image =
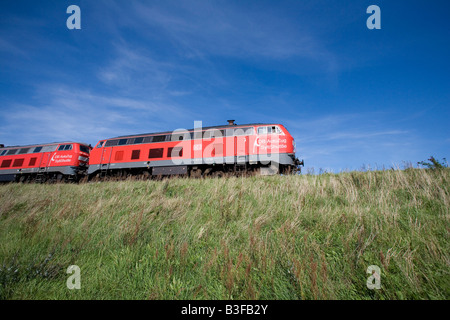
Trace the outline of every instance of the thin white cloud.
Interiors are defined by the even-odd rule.
[[[116,56],[99,68],[98,74],[98,78],[105,83],[109,85],[115,85],[119,87],[128,87],[132,86],[140,88],[147,87],[147,90],[156,90],[166,87],[170,80],[171,76],[169,71],[173,69],[171,64],[154,60],[151,56],[150,52],[143,51],[142,48],[132,48],[126,43],[114,44],[115,55]]]
[[[18,55],[24,57],[26,57],[27,56],[26,51],[23,50],[16,45],[9,41],[8,41],[5,39],[0,38],[0,52],[5,52],[14,55]]]
[[[174,124],[186,118],[196,119],[192,114],[181,109],[175,105],[151,102],[145,99],[125,98],[119,95],[115,96],[94,94],[85,89],[76,89],[61,85],[41,85],[35,90],[46,93],[37,94],[31,102],[22,104],[16,103],[10,105],[3,109],[3,125],[1,133],[3,143],[10,145],[17,144],[40,143],[50,141],[74,140],[94,143],[100,139],[122,135],[173,129]],[[170,114],[169,119],[166,114]]]
[[[229,2],[181,1],[154,4],[147,2],[133,2],[134,11],[132,15],[136,17],[135,27],[149,34],[150,39],[153,35],[152,31],[163,35],[179,48],[179,53],[187,57],[203,58],[210,55],[235,57],[249,59],[259,58],[282,59],[299,57],[318,62],[318,68],[337,69],[337,59],[308,25],[302,23],[299,28],[299,21],[288,20],[284,15],[272,11],[252,10],[243,4],[238,6]]]

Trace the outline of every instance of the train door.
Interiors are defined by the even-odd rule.
[[[101,160],[100,158],[101,169],[108,169],[111,158],[112,152],[113,147],[104,147],[102,151]]]
[[[249,147],[249,137],[245,135],[234,136],[235,151],[236,159],[237,164],[245,164],[247,159],[247,155],[249,154],[249,150],[248,145]]]
[[[56,153],[55,151],[57,147],[57,145],[54,145],[50,146],[44,146],[41,151],[42,153],[41,161],[40,162],[39,171],[46,171],[50,164],[52,158]]]
[[[35,161],[33,166],[31,167],[36,167],[40,168],[43,161],[43,158],[44,154],[40,153],[39,153],[36,158],[36,161]]]
[[[47,152],[43,154],[41,158],[40,168],[42,169],[47,168],[51,158],[52,153],[48,152]]]

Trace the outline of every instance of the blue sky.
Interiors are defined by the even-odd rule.
[[[267,1],[257,0],[235,1],[99,1],[46,1],[2,0],[0,7],[0,143],[15,145],[71,140],[94,144],[100,139],[122,135],[193,127],[196,120],[201,120],[204,126],[225,124],[227,119],[235,119],[238,124],[260,122],[283,123],[296,139],[298,157],[305,160],[306,168],[324,169],[336,172],[371,167],[402,165],[403,161],[415,163],[433,155],[437,158],[449,157],[450,55],[449,1],[383,1],[379,0],[331,1]],[[68,30],[66,8],[73,3],[81,8],[81,30]],[[366,8],[373,3],[381,8],[381,30],[368,30]]]

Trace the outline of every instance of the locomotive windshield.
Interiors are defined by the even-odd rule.
[[[269,126],[265,127],[259,127],[258,130],[258,134],[278,134],[282,133],[282,132],[278,126]]]
[[[89,148],[83,145],[80,145],[80,151],[83,152],[88,153],[89,155],[90,151]]]

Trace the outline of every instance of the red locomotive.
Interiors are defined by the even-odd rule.
[[[50,181],[57,181],[70,180],[77,181],[86,174],[88,166],[89,156],[91,147],[86,144],[75,142],[64,142],[62,143],[54,143],[23,146],[14,146],[8,147],[0,146],[0,181],[18,181],[22,182],[35,181],[39,182]]]
[[[228,172],[258,172],[263,175],[289,172],[294,171],[302,164],[295,156],[295,141],[283,125],[279,124],[255,124],[235,125],[234,120],[230,120],[228,125],[203,128],[199,127],[194,129],[179,129],[172,132],[163,132],[124,136],[102,140],[98,142],[91,152],[88,173],[90,177],[141,175],[147,176],[172,175],[187,175],[198,177],[207,175],[220,176]]]
[[[208,176],[220,176],[226,173],[259,173],[264,175],[297,171],[302,163],[295,156],[295,143],[293,138],[282,124],[255,124],[235,125],[234,120],[230,120],[228,125],[203,128],[197,125],[195,129],[180,129],[170,132],[163,132],[124,136],[102,140],[93,148],[84,143],[70,142],[8,147],[0,146],[0,181],[36,182],[69,180],[76,181],[87,176],[91,178],[108,176],[113,177],[125,177],[131,175],[155,176],[176,175],[187,175],[195,177]]]

